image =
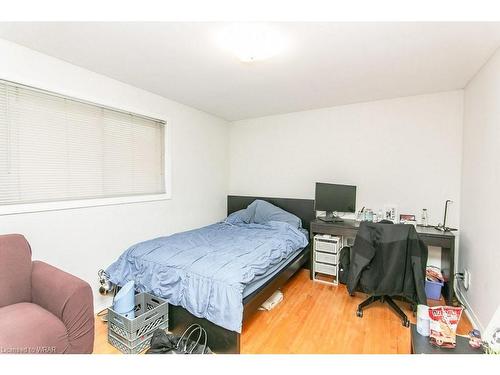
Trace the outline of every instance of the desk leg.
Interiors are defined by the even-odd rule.
[[[455,279],[454,275],[455,271],[454,264],[455,250],[454,241],[449,248],[441,248],[441,261],[443,273],[444,276],[448,281],[444,284],[443,295],[446,301],[447,305],[452,305],[454,296],[454,285]]]

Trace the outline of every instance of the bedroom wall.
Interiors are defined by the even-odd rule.
[[[500,206],[499,188],[500,184],[500,160],[499,156],[500,144],[500,52],[497,52],[465,88],[464,128],[462,183],[462,197],[460,218],[461,234],[460,239],[461,259],[460,263],[470,271],[471,277],[470,288],[466,291],[461,285],[459,290],[480,328],[486,328],[495,311],[500,305],[500,294],[497,289],[500,282],[498,270],[500,263],[500,253],[495,235],[498,229]]]
[[[301,198],[314,198],[315,181],[357,185],[357,210],[364,206],[377,210],[387,204],[394,204],[398,206],[400,213],[415,213],[419,219],[422,208],[428,208],[430,224],[437,224],[442,221],[444,201],[449,198],[457,202],[450,208],[449,226],[458,226],[462,148],[463,90],[348,105],[233,122],[230,128],[230,193]],[[440,249],[430,248],[429,263],[440,267]]]
[[[170,200],[157,201],[0,216],[0,234],[11,233],[23,233],[32,245],[33,258],[46,261],[86,280],[94,287],[96,310],[110,303],[110,299],[99,296],[97,292],[97,270],[107,266],[129,246],[139,241],[215,222],[225,216],[228,175],[228,122],[175,102],[12,43],[0,39],[0,78],[38,87],[117,108],[161,118],[167,120],[171,162],[170,167],[172,196]]]

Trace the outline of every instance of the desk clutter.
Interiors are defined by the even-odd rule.
[[[445,353],[456,354],[477,354],[481,353],[494,354],[500,354],[500,306],[498,310],[482,336],[480,331],[476,329],[472,329],[467,336],[458,336],[456,333],[463,311],[463,307],[442,306],[429,307],[425,305],[418,305],[417,310],[417,320],[416,329],[412,331],[412,350],[415,350],[415,343],[419,348],[418,353],[445,354]],[[428,349],[423,343],[423,338],[428,338]]]
[[[375,223],[380,222],[384,220],[393,222],[394,223],[409,224],[417,226],[417,222],[416,215],[412,214],[398,214],[398,210],[397,206],[392,205],[388,206],[386,205],[383,209],[375,210],[370,208],[362,207],[356,214],[355,220],[359,222],[366,221]],[[425,227],[429,226],[428,225],[428,214],[427,209],[423,208],[420,221],[418,225]]]
[[[477,329],[471,330],[468,336],[460,336],[456,334],[458,324],[459,324],[463,311],[463,307],[441,306],[429,307],[425,305],[418,305],[417,310],[417,322],[416,326],[412,326],[411,337],[412,335],[412,353],[441,354],[472,354],[495,353],[495,349],[500,349],[491,344],[491,340],[482,339],[481,334]]]
[[[394,223],[409,224],[416,226],[418,225],[422,227],[431,227],[443,232],[449,232],[456,231],[457,229],[446,226],[447,220],[448,205],[454,201],[446,200],[445,205],[443,222],[436,225],[429,225],[429,216],[427,208],[422,209],[419,221],[417,224],[417,219],[415,214],[398,214],[398,210],[397,206],[391,205],[385,205],[383,211],[381,208],[377,211],[364,207],[356,213],[356,221],[365,221],[377,223],[383,220],[387,220]]]

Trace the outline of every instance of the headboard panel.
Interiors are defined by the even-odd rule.
[[[266,201],[295,215],[301,219],[302,221],[303,228],[309,230],[311,221],[315,219],[314,200],[306,199],[280,198],[260,197],[227,195],[227,209],[228,215],[241,209],[245,208],[255,200],[258,199]]]

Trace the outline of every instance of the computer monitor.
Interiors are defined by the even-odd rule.
[[[351,213],[355,213],[356,197],[356,186],[324,183],[316,183],[315,200],[315,211],[326,211],[326,217],[321,219],[325,221],[343,221],[334,215],[335,212]]]

